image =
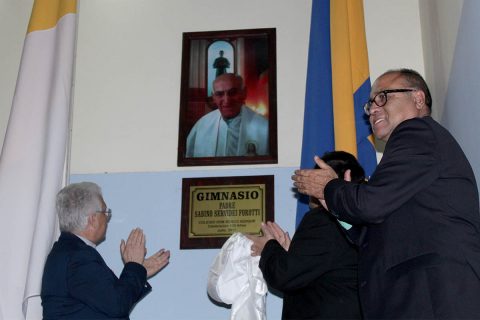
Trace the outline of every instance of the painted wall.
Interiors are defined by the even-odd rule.
[[[195,1],[159,1],[155,0],[129,1],[81,1],[80,11],[71,170],[75,173],[96,172],[125,172],[179,170],[176,165],[177,157],[181,67],[182,32],[275,27],[277,32],[277,67],[279,166],[293,166],[299,163],[309,28],[311,1],[248,0],[235,2],[219,0]],[[95,162],[87,155],[95,155]]]
[[[384,72],[390,69],[404,67],[415,69],[424,75],[424,67],[423,50],[421,34],[421,22],[419,14],[419,2],[424,1],[378,0],[364,0],[365,22],[367,41],[367,45],[369,53],[370,75],[372,82],[380,75]]]
[[[161,246],[172,250],[171,264],[151,281],[155,290],[139,304],[132,314],[132,319],[227,319],[230,310],[211,304],[206,295],[206,276],[217,250],[179,250],[180,224],[181,178],[187,177],[274,174],[275,178],[275,219],[293,234],[296,201],[291,189],[290,175],[300,161],[300,155],[311,0],[246,0],[242,1],[222,0],[144,0],[140,1],[122,0],[80,1],[77,63],[76,68],[71,165],[72,181],[91,180],[102,185],[107,203],[114,209],[114,217],[109,225],[108,240],[98,249],[117,273],[121,268],[118,244],[134,226],[140,226],[146,231],[150,253]],[[277,80],[279,165],[232,166],[180,168],[176,167],[182,32],[255,28],[277,27]],[[371,74],[373,80],[386,69],[405,66],[424,72],[422,38],[418,0],[365,0],[365,15]],[[0,141],[2,141],[11,101],[26,27],[33,0],[0,0]],[[267,310],[270,319],[280,319],[281,299],[269,294]]]

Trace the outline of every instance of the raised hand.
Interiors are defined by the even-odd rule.
[[[267,222],[267,228],[268,226],[270,232],[273,236],[286,251],[288,252],[291,241],[289,234],[282,229],[277,223],[268,221],[270,222]]]
[[[148,258],[144,259],[143,266],[146,268],[147,272],[147,278],[149,278],[153,276],[163,269],[169,262],[170,255],[170,251],[168,250],[162,249],[157,252]]]
[[[145,241],[145,236],[142,229],[138,228],[134,228],[131,232],[126,242],[122,238],[120,248],[122,259],[124,263],[133,262],[140,263],[138,264],[143,264],[146,252]]]
[[[294,180],[294,185],[300,193],[315,197],[320,200],[324,199],[324,189],[327,183],[332,180],[338,178],[338,176],[333,169],[317,156],[315,156],[314,159],[320,169],[311,169],[295,170],[295,175],[292,176],[292,180]]]
[[[261,227],[263,234],[263,236],[248,235],[245,236],[252,241],[253,241],[253,243],[251,247],[251,255],[253,256],[257,256],[261,255],[261,251],[262,252],[265,245],[269,240],[274,239],[273,235],[270,231],[269,227],[264,223],[263,224],[262,222]]]
[[[345,171],[343,179],[346,181],[351,181],[351,170],[349,169]],[[323,199],[319,199],[320,204],[328,211],[328,207],[325,200]]]

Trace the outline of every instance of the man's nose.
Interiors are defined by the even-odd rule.
[[[222,99],[224,103],[228,103],[230,101],[231,97],[228,93],[227,93],[223,95]]]
[[[369,115],[372,115],[378,112],[379,112],[380,108],[381,109],[383,108],[378,106],[374,103],[372,103],[370,107],[369,113],[371,114]]]

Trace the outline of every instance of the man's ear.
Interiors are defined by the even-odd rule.
[[[86,230],[95,230],[98,226],[99,222],[98,221],[98,215],[94,214],[93,215],[89,215],[87,218],[87,223]]]
[[[351,169],[347,169],[344,174],[344,175],[343,179],[346,181],[350,182],[352,180],[351,177]]]
[[[423,91],[419,90],[416,91],[412,93],[414,94],[415,107],[420,110],[426,107],[425,100],[425,94]]]

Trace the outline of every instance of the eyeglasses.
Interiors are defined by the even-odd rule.
[[[404,88],[402,89],[389,89],[381,91],[378,93],[364,105],[364,111],[367,116],[370,116],[370,111],[373,103],[375,103],[378,107],[382,107],[385,106],[388,101],[388,94],[391,93],[404,92],[408,92],[417,91],[417,89]]]
[[[102,211],[100,210],[95,212],[97,213],[101,213],[105,214],[106,218],[107,218],[107,222],[109,222],[112,216],[112,210],[110,208],[106,208],[106,209]]]

